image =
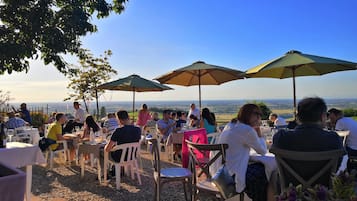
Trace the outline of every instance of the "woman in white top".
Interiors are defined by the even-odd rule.
[[[258,153],[264,155],[267,151],[266,142],[260,131],[259,127],[261,120],[261,116],[262,114],[260,108],[254,104],[246,104],[240,108],[237,119],[232,120],[224,129],[219,139],[219,143],[225,143],[229,145],[226,154],[226,165],[231,175],[234,176],[236,185],[236,191],[240,192],[244,191],[253,201],[258,201],[275,200],[273,195],[270,191],[268,197],[268,182],[265,173],[264,165],[260,163],[249,164],[249,153],[251,148],[255,150]]]

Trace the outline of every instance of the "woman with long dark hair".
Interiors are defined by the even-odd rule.
[[[206,129],[207,134],[211,133],[216,132],[216,122],[214,118],[208,108],[203,108],[202,111],[200,123],[200,127]]]
[[[89,138],[90,134],[90,131],[92,128],[93,132],[96,132],[100,130],[100,126],[96,123],[93,117],[93,116],[90,115],[86,117],[84,125],[84,129],[81,137],[82,139],[85,138]]]

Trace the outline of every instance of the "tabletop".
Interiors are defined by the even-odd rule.
[[[8,165],[15,167],[23,167],[28,165],[41,164],[46,164],[46,161],[41,151],[38,146],[30,144],[19,142],[8,142],[5,148],[0,149],[0,161]]]

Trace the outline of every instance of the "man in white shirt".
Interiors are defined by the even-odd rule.
[[[200,119],[200,110],[197,108],[196,107],[194,103],[193,102],[190,106],[190,109],[188,114],[187,117],[190,117],[191,114],[197,117],[197,119]]]
[[[347,135],[345,146],[346,144],[346,151],[347,151],[349,155],[357,156],[357,121],[349,117],[344,117],[343,113],[342,111],[335,108],[333,108],[328,111],[329,115],[329,118],[332,124],[335,125],[335,130],[346,130],[350,131],[348,137]]]
[[[75,120],[75,126],[81,126],[79,127],[83,126],[86,116],[85,118],[85,114],[86,115],[84,110],[81,107],[80,109],[80,104],[78,102],[74,102],[73,105],[73,106],[75,110],[74,114]]]
[[[280,117],[275,113],[271,113],[269,116],[269,120],[273,122],[274,123],[274,127],[280,128],[278,127],[283,127],[287,126],[286,120],[284,118]]]

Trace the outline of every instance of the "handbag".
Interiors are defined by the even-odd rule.
[[[234,176],[231,176],[225,164],[225,151],[223,147],[223,145],[221,145],[222,153],[222,166],[220,167],[212,178],[211,182],[214,184],[222,195],[224,199],[228,199],[228,198],[232,197],[237,194],[235,186]]]

